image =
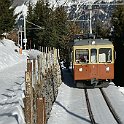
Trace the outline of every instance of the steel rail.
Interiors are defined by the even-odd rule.
[[[94,117],[92,112],[90,103],[88,95],[87,89],[84,89],[86,100],[88,112],[90,117],[91,123],[92,124],[96,124]]]

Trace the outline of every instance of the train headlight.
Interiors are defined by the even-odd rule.
[[[90,44],[95,45],[96,44],[95,41],[91,41],[93,42]]]
[[[110,68],[108,67],[106,67],[106,72],[109,72],[110,70]]]
[[[82,72],[83,70],[83,68],[79,68],[79,71]]]

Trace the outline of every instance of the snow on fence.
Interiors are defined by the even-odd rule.
[[[57,96],[58,92],[58,88],[62,82],[61,79],[61,72],[59,63],[58,58],[59,60],[59,50],[52,48],[54,49],[48,48],[41,48],[41,54],[37,56],[37,59],[30,60],[29,58],[27,61],[27,70],[25,74],[25,78],[26,86],[24,102],[25,107],[24,110],[26,124],[46,124],[47,121],[50,115],[50,112],[52,108],[52,106]]]

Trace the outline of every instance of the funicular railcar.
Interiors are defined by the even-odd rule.
[[[84,88],[91,87],[95,88],[96,87],[107,87],[109,84],[114,78],[114,48],[112,42],[106,39],[80,39],[82,40],[75,41],[73,45],[73,50],[72,54],[73,62],[73,70],[74,80],[77,87],[80,86]]]

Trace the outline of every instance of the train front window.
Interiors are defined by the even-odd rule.
[[[89,53],[88,49],[76,49],[75,54],[76,62],[77,64],[80,63],[78,64],[83,63],[88,63],[89,61]]]
[[[96,63],[97,61],[97,49],[93,48],[92,50],[91,48],[91,63]]]
[[[99,51],[99,62],[102,63],[107,63],[105,62],[110,63],[112,62],[112,49],[110,48],[100,48]]]

